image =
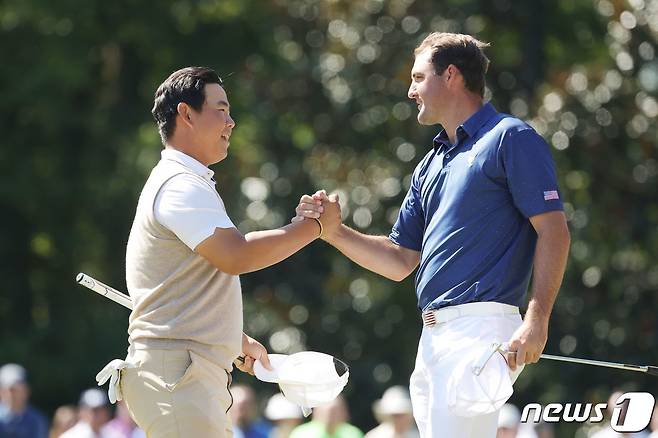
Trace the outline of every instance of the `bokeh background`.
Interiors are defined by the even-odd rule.
[[[154,89],[173,70],[189,65],[208,65],[224,76],[236,125],[228,158],[215,166],[219,191],[241,232],[281,226],[290,220],[300,195],[322,188],[340,193],[346,224],[370,233],[388,233],[409,183],[411,173],[439,129],[418,126],[415,106],[406,98],[413,49],[429,31],[465,32],[491,43],[487,96],[499,110],[525,118],[552,144],[573,242],[565,280],[554,310],[546,352],[639,364],[658,364],[658,155],[656,119],[658,115],[658,0],[269,0],[140,1],[136,0],[4,0],[0,2],[0,141],[0,276],[0,363],[19,362],[30,371],[34,403],[48,413],[63,403],[75,403],[81,390],[94,385],[94,375],[106,362],[125,353],[128,311],[76,285],[73,278],[80,270],[125,291],[124,252],[138,194],[162,147],[150,114]],[[375,424],[370,405],[389,385],[408,383],[421,326],[411,278],[397,284],[359,268],[322,242],[317,242],[277,266],[242,277],[245,306],[245,331],[279,354],[311,349],[333,354],[351,364],[351,379],[346,391],[353,423],[367,430]],[[517,384],[513,402],[605,402],[614,387],[657,393],[657,381],[640,374],[544,361],[528,368]],[[277,388],[238,374],[236,380],[252,384],[264,398]],[[573,436],[573,427],[560,423],[558,436]]]

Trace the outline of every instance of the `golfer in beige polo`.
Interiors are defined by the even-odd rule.
[[[340,222],[340,209],[336,201],[324,204],[324,212],[319,221],[309,220],[294,223],[278,229],[241,234],[233,224],[216,189],[212,171],[207,167],[226,158],[234,120],[230,117],[228,99],[219,76],[209,68],[190,67],[174,72],[156,91],[153,112],[165,147],[160,161],[154,168],[141,193],[127,247],[126,262],[127,286],[134,305],[129,324],[129,353],[121,372],[120,391],[133,417],[149,438],[177,437],[186,438],[232,437],[231,426],[226,413],[232,402],[229,387],[233,362],[239,355],[245,358],[239,369],[252,373],[254,360],[269,364],[266,348],[243,333],[241,289],[238,275],[268,267],[288,257],[325,233],[334,231]]]

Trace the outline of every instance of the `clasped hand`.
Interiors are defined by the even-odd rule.
[[[303,195],[300,199],[299,203],[295,210],[296,215],[291,222],[296,222],[304,220],[306,218],[319,220],[321,222],[323,231],[321,238],[326,239],[330,238],[338,229],[341,223],[341,210],[339,202],[339,198],[337,194],[328,195],[325,190],[321,190],[311,195]]]

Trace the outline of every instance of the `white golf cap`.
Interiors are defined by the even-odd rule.
[[[269,357],[273,370],[266,370],[258,360],[254,367],[255,374],[258,379],[265,382],[278,383],[284,395],[288,400],[302,408],[305,414],[310,413],[310,408],[330,402],[338,396],[347,383],[349,376],[348,368],[345,363],[327,354],[309,351],[288,355],[270,354]]]
[[[412,405],[408,389],[402,386],[394,386],[387,389],[384,393],[381,399],[374,402],[373,409],[375,416],[379,419],[392,415],[405,414],[412,414]]]
[[[518,367],[514,373],[510,370],[505,359],[499,351],[486,344],[482,344],[481,348],[475,348],[472,353],[464,357],[448,380],[447,389],[448,407],[456,415],[464,417],[470,417],[488,414],[498,411],[513,394],[513,383],[521,372],[523,367]],[[477,372],[473,371],[480,366]]]
[[[99,389],[93,388],[84,391],[80,398],[79,405],[80,407],[89,408],[93,409],[107,406],[109,405],[109,401],[107,396],[105,392]]]
[[[277,393],[268,400],[264,413],[266,418],[272,421],[275,421],[291,419],[302,419],[302,412],[299,406],[286,399],[284,395],[280,393]]]
[[[0,369],[0,387],[8,388],[18,384],[27,382],[27,374],[25,368],[20,365],[13,363],[3,365]]]

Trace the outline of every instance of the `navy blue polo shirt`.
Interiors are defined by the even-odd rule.
[[[491,104],[485,104],[456,130],[456,144],[451,144],[444,129],[435,137],[433,148],[418,165],[413,174],[411,184],[389,238],[398,245],[421,252],[421,258],[415,281],[419,309],[426,310],[473,302],[496,302],[521,306],[530,280],[537,235],[528,218],[545,212],[563,209],[559,194],[555,168],[548,145],[537,132],[524,122],[509,115],[497,112]]]

